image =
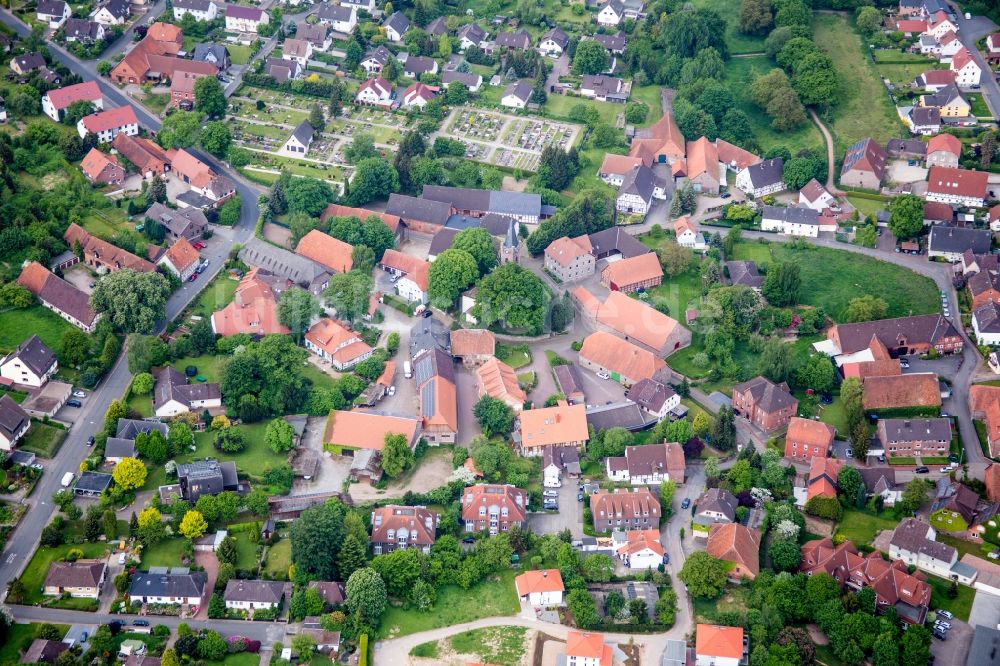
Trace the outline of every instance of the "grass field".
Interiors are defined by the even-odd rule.
[[[974,589],[963,585],[958,585],[958,596],[953,599],[948,596],[948,592],[951,582],[931,575],[927,575],[927,581],[932,588],[931,607],[935,609],[942,609],[952,612],[959,620],[968,621],[971,609],[976,593]]]
[[[439,589],[432,613],[390,606],[383,615],[378,638],[396,637],[470,621],[478,618],[516,614],[520,608],[512,580],[518,572],[508,569],[499,576],[480,583],[465,591],[457,586],[447,586]]]
[[[4,389],[0,389],[0,396],[8,395],[13,400],[17,403],[22,403],[28,396],[28,394],[19,391]]]
[[[227,44],[226,47],[229,52],[232,65],[244,65],[248,63],[251,56],[251,51],[250,47],[241,45]]]
[[[570,110],[578,104],[597,109],[601,122],[615,127],[617,115],[625,112],[625,106],[608,102],[601,102],[581,97],[557,94],[550,94],[543,108],[548,114],[568,118]]]
[[[50,349],[57,350],[61,348],[61,341],[63,334],[74,327],[51,311],[40,305],[36,305],[25,309],[11,309],[0,313],[0,354],[6,354],[14,349],[32,335],[37,335]]]
[[[190,314],[194,316],[208,317],[217,310],[221,309],[231,301],[239,282],[228,277],[228,273],[222,272],[202,291],[198,298],[190,308]]]
[[[260,662],[260,658],[259,654],[244,652],[245,653],[229,654],[221,661],[204,661],[205,666],[258,666]]]
[[[942,68],[938,61],[925,60],[920,62],[900,63],[880,63],[876,65],[876,70],[882,78],[887,79],[896,86],[905,86],[910,84],[921,74],[929,70]]]
[[[498,359],[511,366],[512,369],[516,370],[531,363],[532,359],[530,353],[525,350],[516,348],[501,344],[497,346],[496,355]]]
[[[17,448],[31,452],[43,458],[53,458],[58,452],[67,435],[67,431],[38,421],[33,421],[29,431]]]
[[[248,531],[244,531],[232,534],[236,541],[237,551],[236,569],[251,571],[256,572],[259,564],[256,553],[257,545],[251,542]]]
[[[887,209],[887,202],[873,200],[865,198],[855,197],[848,195],[847,200],[864,216],[874,216],[879,212]]]
[[[726,41],[730,54],[762,53],[764,49],[764,40],[767,35],[759,36],[744,35],[739,29],[740,0],[695,0],[691,3],[698,8],[708,8],[717,11],[727,23]]]
[[[902,126],[871,60],[867,55],[859,35],[845,17],[838,14],[814,13],[813,26],[815,42],[832,58],[840,86],[840,102],[829,111],[833,123],[826,123],[834,139],[836,154],[841,155],[848,146],[862,138],[871,137],[883,145],[889,139],[901,135]]]
[[[640,101],[645,103],[649,108],[649,112],[644,123],[639,124],[639,126],[647,126],[652,124],[661,118],[663,113],[661,97],[661,88],[658,86],[645,86],[639,87],[637,86],[632,88],[630,101]]]
[[[988,106],[984,100],[982,94],[977,93],[967,95],[967,98],[972,108],[972,114],[977,117],[988,117],[993,118]]]
[[[268,548],[263,568],[270,578],[283,579],[287,576],[289,567],[291,563],[291,543],[290,539],[283,539]]]
[[[181,566],[181,556],[185,549],[185,540],[181,538],[167,539],[148,547],[143,550],[141,560],[141,569],[147,570],[151,567],[159,566],[164,567]]]
[[[842,534],[857,545],[870,544],[880,530],[894,530],[898,522],[888,517],[878,516],[873,514],[856,510],[846,510],[835,532]]]
[[[208,383],[217,383],[221,380],[223,369],[230,356],[218,355],[203,355],[198,357],[191,356],[176,360],[171,365],[182,373],[185,373],[185,368],[189,366],[194,366],[197,370],[197,376],[203,376]],[[190,383],[197,383],[194,378],[190,378]]]
[[[21,577],[26,590],[25,599],[26,604],[36,604],[41,602],[46,598],[40,593],[50,566],[52,562],[63,560],[71,549],[78,549],[84,552],[84,558],[98,558],[103,556],[108,549],[105,543],[85,543],[83,544],[66,544],[54,548],[46,547],[39,547],[25,569]]]
[[[27,649],[35,638],[35,634],[40,624],[30,623],[28,624],[15,624],[10,627],[4,640],[0,642],[0,665],[5,666],[20,663],[20,652]],[[69,631],[69,625],[53,625],[60,631],[62,637]]]

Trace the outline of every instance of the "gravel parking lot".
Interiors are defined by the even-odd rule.
[[[577,500],[578,486],[576,479],[568,479],[564,477],[562,487],[558,489],[559,495],[558,499],[559,511],[534,513],[529,515],[529,523],[534,534],[556,534],[567,528],[571,531],[574,538],[581,538],[583,534],[582,526],[583,504]]]
[[[946,633],[947,638],[943,641],[932,637],[931,653],[935,658],[935,664],[948,665],[958,665],[965,664],[973,634],[973,628],[961,620],[955,619],[949,621],[953,627]],[[928,620],[929,625],[933,620]],[[983,594],[979,593],[977,597]]]

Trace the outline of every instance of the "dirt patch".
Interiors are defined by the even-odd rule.
[[[806,529],[809,533],[825,537],[831,536],[833,533],[833,525],[831,522],[808,515],[804,513]]]
[[[263,232],[265,239],[286,248],[291,249],[291,232],[288,228],[272,223],[268,223],[264,225]]]
[[[557,662],[558,656],[565,654],[565,641],[556,638],[550,635],[539,633],[535,637],[531,662],[532,666],[554,666]]]
[[[829,640],[823,631],[815,624],[807,624],[806,629],[810,638],[816,645],[825,645],[829,644]]]
[[[352,501],[361,503],[380,499],[402,497],[406,492],[425,493],[445,485],[453,470],[451,463],[451,449],[436,450],[432,449],[421,462],[417,469],[410,473],[400,482],[393,482],[383,491],[367,484],[352,484],[348,492]]]
[[[503,176],[502,185],[501,189],[504,191],[517,192],[524,192],[529,182],[526,179],[518,180],[511,176]]]

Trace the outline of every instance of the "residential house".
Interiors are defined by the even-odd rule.
[[[268,23],[270,18],[267,12],[259,8],[230,4],[225,6],[225,27],[227,31],[246,33],[257,33],[260,26]]]
[[[387,19],[383,25],[385,29],[387,38],[394,43],[398,43],[402,42],[403,36],[410,26],[410,21],[402,12],[396,11]]]
[[[304,335],[304,344],[307,349],[329,363],[339,371],[346,371],[372,356],[374,351],[368,344],[363,341],[358,333],[330,318],[322,317]]]
[[[80,119],[77,125],[77,130],[81,138],[85,138],[89,134],[95,134],[99,143],[110,143],[120,132],[134,137],[139,131],[138,120],[131,104],[120,107],[95,113]]]
[[[207,63],[196,63],[177,57],[183,46],[183,32],[179,27],[158,21],[150,26],[143,40],[129,51],[121,61],[111,70],[110,79],[118,84],[141,84],[148,81],[155,82],[172,78],[176,66],[182,65],[189,70],[215,75],[217,68]]]
[[[911,407],[941,407],[941,398],[937,375],[933,373],[912,373],[898,376],[870,376],[865,378],[864,383],[863,405],[865,410],[897,409]]]
[[[409,302],[416,302],[426,304],[428,300],[429,274],[430,263],[395,250],[390,249],[385,251],[379,265],[384,270],[399,278],[395,282],[396,292]]]
[[[967,118],[971,113],[971,106],[957,86],[952,83],[941,87],[936,93],[922,95],[919,99],[919,107],[938,109],[940,118]]]
[[[58,123],[62,120],[68,107],[77,102],[89,102],[98,110],[103,109],[103,98],[96,81],[88,81],[60,88],[50,90],[42,96],[42,109],[45,114]]]
[[[598,172],[598,177],[605,182],[615,187],[621,186],[627,174],[637,167],[644,165],[644,159],[639,157],[620,155],[609,153],[604,158],[601,166]]]
[[[930,139],[926,145],[926,165],[928,168],[936,166],[956,169],[958,168],[962,150],[961,142],[953,135],[949,134],[938,134]]]
[[[681,216],[674,221],[674,228],[678,244],[686,248],[701,252],[705,250],[708,246],[704,236],[701,232],[696,229],[695,225],[688,216]]]
[[[821,184],[814,178],[809,181],[799,192],[798,204],[821,213],[824,209],[831,209],[839,207],[835,197]]]
[[[42,663],[55,664],[59,656],[64,652],[68,651],[71,647],[67,642],[39,638],[35,638],[25,651],[20,661],[21,664],[38,664]]]
[[[301,21],[296,24],[296,38],[308,41],[312,44],[314,51],[327,51],[332,43],[332,39],[329,34],[329,25],[323,21],[322,14],[326,8],[332,8],[338,13],[347,11],[342,5],[333,5],[323,4],[317,14],[320,19],[320,23],[312,24],[305,21]]]
[[[556,379],[556,383],[559,390],[566,398],[570,404],[578,404],[584,401],[583,382],[576,364],[570,365],[560,365],[555,367],[553,371]]]
[[[434,75],[438,73],[438,65],[436,60],[429,57],[401,54],[400,58],[405,56],[405,60],[403,64],[404,75],[411,78],[417,79],[424,75]],[[435,90],[437,88],[431,87]]]
[[[389,505],[373,509],[371,515],[371,541],[373,553],[377,555],[390,553],[398,549],[411,548],[420,549],[424,554],[428,553],[436,538],[436,530],[440,522],[440,514],[429,510],[424,506],[410,506]]]
[[[658,256],[651,252],[645,254],[611,263],[606,266],[601,275],[601,283],[612,291],[627,293],[654,288],[663,282],[663,272]]]
[[[23,76],[26,76],[36,70],[44,70],[46,67],[46,62],[43,56],[35,52],[31,52],[16,56],[10,61],[10,67],[13,73]]]
[[[603,27],[616,27],[624,20],[625,16],[624,6],[620,0],[606,0],[599,8],[595,18],[598,24]]]
[[[0,377],[9,380],[15,384],[26,387],[39,388],[55,375],[58,368],[58,363],[54,352],[45,345],[37,335],[33,335],[22,343],[12,352],[0,361]]]
[[[460,51],[464,51],[473,46],[478,47],[483,43],[487,35],[485,30],[475,23],[469,23],[459,28],[455,35],[458,42],[458,47]]]
[[[125,157],[131,164],[135,166],[139,174],[146,179],[150,179],[157,175],[162,177],[170,168],[170,158],[162,148],[150,140],[119,133],[111,143],[112,149]]]
[[[166,231],[166,238],[171,241],[177,241],[183,239],[193,242],[200,240],[202,236],[208,227],[208,220],[202,211],[194,208],[172,209],[158,202],[146,211],[145,216],[147,220],[153,220],[164,227]]]
[[[926,456],[947,457],[952,437],[951,422],[946,418],[892,418],[878,420],[876,434],[884,449],[885,455],[889,457],[905,457]]]
[[[239,253],[239,258],[248,265],[262,268],[272,274],[283,278],[318,296],[328,285],[330,273],[324,266],[302,256],[254,238],[248,241]]]
[[[847,149],[840,176],[840,181],[842,185],[878,191],[884,176],[887,156],[884,150],[872,138],[866,138],[855,143]]]
[[[179,277],[182,282],[188,280],[200,264],[201,260],[198,252],[187,239],[182,237],[173,243],[163,254],[157,264],[170,270]]]
[[[125,178],[125,171],[119,164],[117,156],[102,152],[96,148],[92,148],[81,162],[81,169],[89,181],[94,184],[115,185],[121,185]]]
[[[790,207],[764,206],[761,229],[765,231],[774,231],[786,235],[817,238],[819,233],[821,222],[819,212],[812,208],[794,206]]]
[[[512,83],[507,86],[500,101],[502,106],[514,109],[523,109],[527,106],[531,96],[533,88],[530,82],[526,80],[521,80]]]
[[[238,473],[234,462],[221,462],[211,459],[193,461],[189,463],[181,463],[177,465],[178,484],[171,491],[176,493],[179,498],[193,505],[203,495],[215,496],[225,491],[237,492],[246,487],[238,481]]]
[[[733,409],[736,414],[745,418],[764,431],[771,432],[789,424],[791,419],[797,412],[798,401],[791,394],[786,384],[776,384],[761,375],[751,380],[734,386],[732,399]]]
[[[286,38],[282,46],[282,59],[296,62],[300,67],[305,68],[312,57],[313,48],[312,43],[305,39]]]
[[[561,400],[554,406],[521,411],[518,415],[515,431],[512,435],[514,443],[521,454],[528,457],[541,456],[545,447],[554,446],[571,446],[579,448],[583,447],[589,439],[589,432],[586,419],[586,410],[584,405],[571,405]]]
[[[508,192],[434,185],[424,185],[422,192],[423,201],[430,201],[449,204],[449,217],[456,215],[474,218],[482,218],[482,226],[487,226],[498,216],[509,218],[524,224],[535,224],[554,213],[549,207],[543,207],[540,194],[524,192]],[[498,236],[507,233],[510,221],[500,219],[500,231],[492,234]]]
[[[365,54],[360,62],[360,66],[370,75],[376,75],[380,73],[387,62],[395,57],[384,45],[380,45],[375,49]]]
[[[307,258],[325,267],[332,273],[348,273],[352,267],[352,255],[353,249],[351,245],[318,230],[314,229],[301,238],[295,249],[296,254]]]
[[[721,182],[725,182],[721,172],[718,150],[714,143],[703,136],[695,141],[687,142],[687,159],[686,176],[694,191],[711,194],[718,194]]]
[[[556,57],[560,56],[569,45],[569,37],[564,31],[557,27],[555,27],[543,34],[539,42],[539,51],[545,55]]]
[[[201,78],[214,75],[209,73],[188,71],[179,65],[175,70],[170,85],[170,106],[188,110],[194,109],[195,97],[194,91],[196,81]],[[195,65],[203,63],[196,63],[193,61],[187,64]]]
[[[912,108],[907,118],[911,133],[916,135],[931,136],[936,134],[940,131],[941,125],[941,114],[939,109],[934,107],[925,107],[917,106]]]
[[[622,259],[627,259],[651,252],[651,250],[633,237],[621,227],[613,227],[608,229],[585,236],[576,237],[572,239],[583,246],[594,255],[596,260],[605,259],[613,260]]]
[[[810,466],[805,481],[805,493],[803,498],[800,492],[796,492],[797,504],[804,505],[810,500],[816,497],[831,498],[836,498],[840,471],[844,462],[838,459],[813,457],[810,461]],[[802,491],[798,487],[795,491]]]
[[[666,356],[691,343],[691,332],[684,328],[674,319],[637,299],[632,298],[619,291],[612,291],[602,304],[583,287],[578,287],[571,292],[575,300],[579,303],[584,316],[599,325],[602,330],[614,332],[621,336],[628,342],[637,343],[653,351],[660,356]],[[632,378],[630,384],[644,377],[637,376]]]
[[[563,283],[576,281],[594,274],[596,261],[594,255],[574,239],[564,236],[549,244],[544,250],[545,264],[545,269]]]
[[[64,37],[67,43],[79,42],[85,44],[92,44],[103,41],[107,34],[104,26],[97,22],[84,19],[79,19],[70,17],[65,23],[63,29]]]
[[[680,404],[681,397],[668,385],[654,379],[642,379],[631,386],[626,395],[627,399],[635,403],[642,409],[648,413],[655,416],[661,421],[669,416]]]
[[[629,155],[635,157],[642,157],[647,164],[654,162],[674,164],[683,160],[685,156],[686,146],[684,138],[677,125],[672,113],[664,113],[660,119],[650,127],[637,130],[631,141]]]
[[[563,594],[565,589],[559,569],[545,569],[541,570],[528,570],[514,578],[517,595],[523,603],[528,603],[533,606],[559,606],[563,604]]]
[[[451,338],[451,355],[460,360],[468,367],[477,367],[493,360],[496,346],[496,338],[492,332],[484,329],[460,329],[453,332]]]
[[[544,488],[557,488],[562,486],[561,476],[564,474],[578,478],[581,474],[579,450],[574,446],[548,446],[543,448],[542,461],[543,483]]]
[[[581,366],[596,373],[607,373],[611,380],[628,387],[643,379],[652,379],[667,368],[665,362],[654,353],[604,331],[596,331],[585,338],[579,353],[579,361]]]
[[[269,57],[266,61],[265,72],[279,84],[291,80],[297,80],[302,76],[304,69],[296,61],[286,59]]]
[[[280,323],[277,313],[277,304],[280,293],[279,285],[287,285],[288,281],[259,268],[252,268],[242,279],[236,289],[233,300],[224,308],[213,313],[211,319],[213,331],[216,335],[229,336],[241,333],[261,336],[274,333],[289,334],[289,329]]]
[[[835,357],[852,357],[865,354],[870,349],[873,337],[894,356],[925,354],[933,347],[937,354],[960,353],[963,345],[962,339],[952,322],[939,313],[847,324],[836,324],[827,329],[827,340],[821,343],[828,354]],[[837,358],[838,366],[843,362],[843,358]],[[870,354],[866,360],[871,360]]]
[[[955,73],[947,69],[933,69],[925,72],[916,78],[912,84],[913,87],[923,89],[929,93],[935,93],[947,86],[955,84]]]
[[[358,24],[357,17],[357,8],[347,5],[336,5],[328,3],[323,3],[317,12],[316,15],[320,23],[329,26],[336,32],[346,35],[350,35]],[[306,39],[297,32],[297,36],[301,39]]]
[[[413,356],[413,372],[419,397],[419,414],[423,436],[431,445],[455,442],[458,432],[457,395],[454,364],[450,355],[439,349],[435,348],[421,351]]]
[[[223,596],[226,608],[232,610],[252,611],[262,609],[268,610],[279,608],[283,601],[285,584],[278,581],[232,579],[228,581]]]
[[[99,272],[107,272],[112,273],[125,268],[131,269],[139,272],[152,272],[156,269],[152,263],[97,237],[91,235],[76,223],[71,223],[64,235],[64,239],[71,248],[75,248],[78,243],[83,252],[83,262]]]
[[[893,506],[902,497],[903,487],[896,482],[895,468],[891,466],[869,468],[860,466],[858,470],[865,485],[867,494],[872,497],[881,496],[884,506]],[[870,448],[869,455],[873,454],[875,450]]]
[[[582,75],[579,91],[581,96],[599,101],[623,104],[627,102],[630,89],[622,79],[601,74],[599,75]]]
[[[779,157],[758,162],[743,169],[737,174],[735,186],[749,197],[758,198],[782,191],[786,188],[783,178],[783,159]]]
[[[975,491],[963,484],[956,482],[949,482],[946,478],[938,481],[938,493],[931,506],[929,520],[949,531],[959,532],[967,530],[974,522],[977,512],[979,497]]]
[[[995,346],[1000,345],[1000,307],[997,303],[990,301],[980,306],[973,311],[972,324],[976,338],[977,344],[982,345]]]
[[[889,543],[889,557],[894,560],[901,560],[904,565],[912,565],[921,570],[948,580],[955,574],[958,561],[957,550],[953,547],[937,541],[935,529],[926,522],[914,517],[904,518],[896,527]],[[961,571],[961,565],[957,568]]]
[[[764,276],[760,275],[758,268],[755,262],[747,260],[741,260],[739,261],[728,261],[724,262],[724,269],[725,277],[728,278],[729,284],[735,286],[740,285],[749,287],[760,293],[763,285]]]
[[[439,88],[436,86],[430,86],[420,82],[415,82],[406,88],[403,94],[403,107],[422,109],[437,96]]]
[[[632,490],[618,489],[611,491],[600,489],[590,495],[590,507],[593,519],[593,526],[596,532],[607,532],[612,530],[631,529],[641,530],[648,529],[659,529],[660,508],[659,499],[645,487]]]
[[[692,528],[698,536],[707,537],[713,525],[731,523],[736,520],[736,511],[739,501],[729,491],[717,488],[713,488],[706,491],[696,502],[692,524]]]
[[[994,64],[1000,62],[1000,33],[992,33],[986,38],[985,51],[987,62]]]
[[[310,581],[308,585],[308,589],[315,589],[323,599],[325,603],[331,606],[341,606],[345,604],[346,600],[346,593],[344,584],[340,582],[316,581]]]
[[[744,578],[753,580],[760,571],[759,556],[761,537],[759,530],[748,528],[738,523],[714,524],[710,529],[706,550],[712,557],[729,563],[733,565],[727,573],[731,581],[739,581]]]
[[[88,333],[93,332],[99,317],[89,306],[89,297],[70,283],[58,277],[37,262],[30,262],[22,270],[17,282],[38,298],[41,304],[75,326]]]
[[[925,199],[931,201],[971,207],[984,207],[987,194],[988,173],[981,171],[972,171],[963,169],[934,166],[930,168]]]
[[[107,565],[103,562],[92,560],[78,560],[71,562],[53,562],[50,566],[43,585],[43,594],[47,596],[61,596],[65,594],[75,598],[84,598],[97,599],[107,575]]]
[[[153,404],[155,415],[161,417],[171,416],[190,411],[200,412],[206,410],[221,407],[221,394],[218,383],[204,383],[188,384],[184,374],[172,367],[167,366],[154,371],[155,382]]]
[[[887,155],[891,158],[897,159],[914,160],[924,161],[928,152],[928,143],[915,139],[891,139],[887,142],[886,149]]]
[[[39,0],[36,7],[36,17],[39,23],[47,24],[48,28],[52,30],[58,30],[72,14],[72,10],[68,4],[62,0]]]
[[[112,474],[103,473],[97,472],[88,471],[82,472],[74,485],[73,490],[76,495],[93,498],[101,497],[106,490],[110,487],[112,480]]]
[[[748,643],[742,627],[731,627],[701,624],[696,624],[695,666],[740,666],[748,663]]]
[[[185,14],[191,14],[197,21],[214,21],[218,16],[218,8],[216,4],[210,0],[174,0],[172,4],[174,20],[180,21]]]
[[[461,499],[462,520],[465,527],[465,532],[477,532],[488,531],[491,536],[507,531],[513,526],[523,527],[526,523],[528,497],[526,491],[509,484],[479,484],[464,488]]]
[[[494,49],[502,49],[520,51],[526,51],[531,48],[532,40],[531,34],[522,29],[514,32],[501,32],[497,34],[493,42]]]
[[[620,212],[628,214],[638,214],[644,216],[648,213],[655,200],[666,200],[666,182],[661,178],[655,175],[652,169],[644,165],[637,165],[624,175],[621,185],[616,196],[616,209]]]
[[[104,456],[105,462],[111,465],[117,465],[123,459],[137,457],[136,447],[134,439],[127,439],[115,437],[108,437],[106,441]]]
[[[456,71],[446,70],[441,75],[442,86],[447,89],[452,83],[460,83],[466,86],[470,92],[478,92],[482,85],[483,79],[481,75],[473,73],[467,73]]]
[[[163,571],[152,569],[146,573],[137,573],[133,575],[128,594],[130,603],[137,604],[177,605],[200,606],[205,592],[207,574],[202,571],[189,572],[185,567],[176,572],[162,567]]]
[[[356,103],[367,105],[383,107],[391,107],[393,103],[393,89],[391,84],[380,76],[367,80],[361,84],[355,96]]]
[[[91,14],[91,18],[95,21],[105,26],[124,25],[131,13],[131,6],[129,0],[105,0],[105,2],[97,7]]]
[[[669,480],[683,485],[685,474],[685,462],[683,449],[679,443],[660,443],[627,447],[623,456],[605,458],[605,465],[607,476],[612,481],[629,483],[633,485],[656,485]]]
[[[362,410],[332,411],[328,417],[323,441],[332,453],[352,457],[364,450],[381,452],[384,447],[386,434],[402,434],[411,449],[416,445],[420,421],[414,418],[384,415]]]
[[[826,457],[835,438],[836,430],[833,426],[819,421],[797,417],[792,417],[789,422],[785,440],[784,456],[795,461],[805,462],[815,457]]]
[[[992,232],[988,230],[975,229],[967,227],[956,227],[941,225],[931,226],[927,252],[929,257],[941,257],[952,263],[960,262],[966,251],[975,254],[984,254],[990,251],[992,240]]]
[[[601,34],[593,35],[591,38],[600,43],[611,53],[615,55],[619,55],[623,54],[627,45],[627,36],[625,32],[621,31],[613,35],[607,34]]]
[[[0,450],[7,451],[12,451],[19,441],[29,430],[31,423],[30,417],[24,409],[8,395],[4,394],[0,399]]]
[[[625,566],[632,570],[642,570],[655,569],[663,563],[665,550],[660,541],[660,531],[656,529],[649,529],[645,530],[627,530],[624,543],[616,549],[617,556],[624,562]]]
[[[982,69],[975,61],[971,53],[966,48],[962,48],[956,52],[952,58],[950,66],[950,71],[954,72],[956,84],[961,87],[970,87],[979,86],[982,73]]]

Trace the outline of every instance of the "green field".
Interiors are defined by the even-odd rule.
[[[224,367],[230,356],[216,355],[203,355],[198,357],[186,357],[175,361],[170,364],[182,373],[185,373],[185,368],[189,366],[194,366],[197,370],[197,376],[203,376],[206,382],[211,383],[220,383]],[[189,378],[190,383],[199,383],[193,378]]]
[[[291,563],[291,540],[286,538],[279,541],[268,548],[264,562],[263,569],[270,578],[283,580],[287,577],[289,567]]]
[[[502,627],[491,627],[463,632],[447,639],[453,651],[459,654],[475,654],[484,662],[497,666],[519,666],[522,662],[522,657],[525,652],[525,640],[527,629],[522,627],[506,626]]]
[[[952,582],[927,574],[927,581],[932,588],[931,607],[935,609],[942,609],[952,612],[957,619],[968,621],[971,609],[976,593],[975,589],[962,585],[958,585],[958,596],[953,599],[948,596],[948,591]]]
[[[53,458],[58,452],[67,435],[67,431],[38,421],[33,421],[27,434],[18,446],[20,449],[34,453],[42,458]]]
[[[836,529],[836,533],[842,534],[857,546],[870,544],[880,530],[894,530],[898,522],[888,517],[878,516],[873,514],[851,509],[853,510],[845,510],[842,519]]]
[[[189,314],[193,316],[208,317],[214,312],[224,307],[233,300],[233,296],[240,281],[230,278],[226,272],[222,272],[201,292],[198,298],[189,308]]]
[[[730,54],[763,53],[765,35],[760,36],[744,35],[739,29],[740,0],[694,0],[691,4],[698,8],[708,8],[717,11],[727,23],[726,41]]]
[[[967,98],[970,103],[972,110],[972,114],[977,117],[985,117],[992,118],[992,115],[987,104],[984,100],[982,94],[978,93],[968,94]]]
[[[58,351],[61,347],[61,341],[63,334],[74,327],[51,311],[40,305],[36,305],[23,309],[11,309],[0,313],[0,354],[5,354],[10,352],[32,335],[37,335],[51,350]]]
[[[25,569],[21,577],[26,590],[25,603],[30,604],[37,604],[46,599],[41,592],[47,573],[52,562],[63,560],[71,549],[78,549],[84,552],[84,558],[90,559],[103,557],[107,550],[107,545],[103,543],[84,543],[82,544],[66,544],[54,548],[46,547],[39,547]]]
[[[251,57],[251,50],[249,46],[245,46],[232,44],[227,44],[226,47],[229,52],[231,63],[234,65],[246,65]]]
[[[256,572],[259,564],[256,553],[257,546],[250,541],[249,531],[243,531],[231,534],[236,541],[237,551],[237,560],[235,565],[237,569]]]
[[[30,623],[32,624],[15,624],[10,627],[4,640],[0,642],[0,665],[5,666],[18,664],[20,660],[20,652],[27,649],[33,641],[37,630],[40,624]],[[69,625],[54,625],[64,637],[68,631]]]
[[[141,561],[141,568],[146,571],[151,567],[172,567],[181,565],[181,557],[185,550],[185,539],[181,538],[173,538],[164,540],[145,548],[142,552]]]
[[[832,59],[840,86],[839,102],[826,114],[832,117],[832,123],[826,122],[828,128],[833,136],[837,155],[842,155],[848,146],[863,138],[870,137],[883,145],[891,138],[900,136],[903,129],[902,125],[874,66],[858,34],[844,16],[837,14],[815,13],[813,20],[814,40]]]
[[[879,211],[887,210],[887,202],[880,201],[848,195],[847,199],[862,215],[874,217]]]

